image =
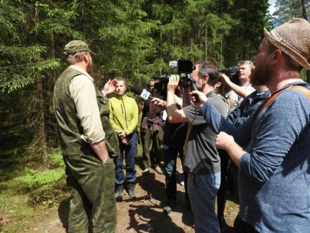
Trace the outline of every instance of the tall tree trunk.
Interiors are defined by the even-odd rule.
[[[308,20],[307,14],[306,11],[305,1],[303,0],[301,0],[301,4],[303,16],[304,19]],[[310,70],[307,70],[307,82],[310,83]]]
[[[39,123],[39,128],[38,143],[41,148],[41,155],[42,161],[45,166],[47,166],[48,162],[47,154],[46,152],[47,144],[46,140],[45,121],[44,94],[44,90],[42,80],[42,75],[38,73],[36,81],[38,94],[38,102],[39,107],[38,112],[39,120],[38,125]],[[35,7],[35,22],[38,23],[40,19],[39,18],[39,14],[38,9],[39,8]],[[39,52],[37,55],[37,60],[39,61],[41,56]]]
[[[51,53],[50,54],[51,58],[55,58],[55,42],[54,33],[55,32],[51,31],[50,36],[50,41],[51,51],[50,49]],[[55,83],[57,78],[55,75],[52,75],[53,83]]]
[[[55,40],[53,31],[51,31],[50,35],[50,39],[51,51],[50,49],[51,53],[51,58],[55,58]]]
[[[208,60],[208,30],[206,26],[205,31],[205,60]]]
[[[44,91],[41,74],[40,73],[37,77],[37,86],[39,101],[39,145],[41,145],[41,156],[43,164],[46,166],[48,165],[48,161],[47,154],[46,150],[47,146],[45,126],[45,114],[44,95]]]
[[[83,8],[81,14],[82,28],[82,32],[85,39],[86,37],[86,19],[85,21],[86,15],[85,8],[85,4],[83,4]]]
[[[301,0],[301,4],[303,16],[304,19],[308,20],[306,9],[305,2],[304,0]]]
[[[221,34],[220,39],[220,67],[223,67],[223,37]]]

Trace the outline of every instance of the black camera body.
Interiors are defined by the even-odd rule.
[[[196,69],[195,65],[189,60],[179,59],[175,61],[170,61],[169,63],[169,67],[172,69],[177,69],[177,73],[179,74],[186,73],[184,74],[188,74],[192,73],[192,71]]]
[[[239,69],[240,71],[239,66],[232,66],[227,68],[221,69],[218,70],[219,73],[223,73],[229,77],[232,82],[238,85],[239,85]]]
[[[189,75],[196,69],[195,65],[189,60],[179,59],[178,60],[169,62],[169,67],[172,69],[177,69],[177,74],[178,74],[180,78],[179,85],[182,87],[191,87],[191,90],[197,90],[196,84],[195,80]],[[159,76],[153,76],[153,79],[159,80],[154,84],[154,88],[153,91],[157,91],[161,97],[162,96],[165,100],[166,98],[167,85],[169,81],[170,74],[165,75],[167,76],[163,76],[157,77]]]

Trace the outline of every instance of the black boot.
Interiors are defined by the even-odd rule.
[[[122,195],[124,186],[123,185],[122,183],[121,185],[117,185],[116,190],[116,200],[117,202],[121,202],[123,199]]]
[[[127,187],[128,191],[128,193],[131,199],[136,199],[136,194],[134,188],[134,183],[128,183]]]
[[[174,200],[168,200],[168,201],[164,208],[163,207],[163,212],[168,215],[170,214],[175,207],[176,205],[176,201]]]

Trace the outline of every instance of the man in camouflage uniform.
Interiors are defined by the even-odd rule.
[[[89,75],[92,71],[92,62],[91,51],[85,42],[79,40],[75,40],[70,42],[65,46],[64,53],[69,66],[60,76],[56,82],[54,89],[54,94],[53,98],[56,118],[58,126],[59,138],[66,167],[67,182],[71,189],[72,198],[70,202],[70,208],[68,224],[68,232],[80,233],[89,232],[97,233],[101,232],[110,233],[115,232],[116,222],[116,207],[114,195],[114,180],[115,176],[114,165],[112,158],[119,155],[118,146],[118,138],[109,122],[109,108],[108,99],[104,96],[111,93],[115,90],[115,84],[114,80],[107,83],[102,92],[95,88],[92,77]]]

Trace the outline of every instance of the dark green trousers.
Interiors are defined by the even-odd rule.
[[[96,156],[64,156],[64,160],[66,165],[67,182],[71,189],[71,193],[72,197],[70,201],[70,207],[68,223],[68,233],[85,233],[89,232],[96,233],[114,233],[116,226],[116,206],[114,193],[115,191],[115,173],[113,160],[109,158],[107,162],[104,165]]]
[[[143,151],[143,163],[144,169],[149,168],[151,168],[151,165],[155,166],[160,164],[163,151],[161,148],[162,143],[163,139],[163,130],[160,126],[158,132],[153,132],[152,127],[149,128],[149,129],[141,131],[141,139]],[[153,147],[154,148],[154,152],[150,151]],[[151,147],[152,144],[152,148]]]

